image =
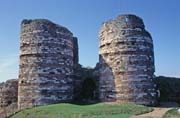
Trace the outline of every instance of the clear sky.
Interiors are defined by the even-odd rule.
[[[158,75],[171,76],[180,77],[180,12],[180,0],[0,0],[0,81],[4,81],[8,79],[17,78],[18,76],[19,51],[20,35],[20,24],[23,19],[27,19],[42,18],[48,19],[58,24],[62,25],[66,27],[73,32],[74,36],[78,37],[79,45],[79,53],[80,63],[85,66],[89,66],[94,67],[98,60],[98,32],[102,23],[107,20],[112,19],[116,17],[121,14],[134,14],[140,16],[144,21],[146,28],[151,34],[154,40],[155,62],[156,71],[155,74]]]

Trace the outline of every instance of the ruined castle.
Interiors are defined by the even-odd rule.
[[[154,76],[154,61],[153,42],[150,33],[146,30],[142,19],[134,15],[127,14],[125,15],[121,15],[114,19],[103,23],[99,33],[99,61],[94,69],[83,68],[79,63],[78,54],[78,39],[66,28],[56,24],[48,20],[43,19],[27,20],[23,20],[21,24],[20,56],[19,71],[19,77],[16,83],[18,90],[16,89],[14,98],[17,98],[18,106],[19,109],[63,102],[71,102],[76,100],[89,99],[93,99],[104,102],[132,102],[137,104],[150,105],[155,105],[157,102],[157,92],[154,84],[152,80]],[[3,99],[4,96],[0,95],[0,99],[5,101],[9,99]],[[2,88],[0,93],[3,93]],[[9,102],[2,102],[5,103]]]

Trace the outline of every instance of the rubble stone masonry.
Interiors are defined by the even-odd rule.
[[[154,83],[152,82],[153,76],[155,70],[154,66],[154,62],[153,43],[151,35],[146,30],[142,19],[134,15],[119,15],[116,19],[103,23],[99,33],[99,44],[100,64],[99,93],[99,97],[101,101],[106,101],[129,102],[133,102],[138,104],[151,105],[155,105],[156,103],[157,94]]]
[[[10,104],[18,101],[18,108],[21,109],[38,106],[63,102],[70,102],[73,100],[80,100],[93,98],[104,102],[131,102],[146,105],[155,105],[157,102],[157,93],[155,85],[152,80],[154,76],[155,67],[154,66],[154,60],[153,43],[151,35],[146,30],[142,19],[134,15],[127,14],[118,16],[116,19],[105,22],[102,26],[99,33],[99,62],[94,69],[92,68],[85,68],[79,64],[78,43],[78,39],[66,28],[45,19],[23,20],[21,24],[20,52],[19,73],[18,80],[11,80],[0,84],[0,102],[1,107],[7,106]],[[91,86],[89,94],[92,97],[83,96],[87,91],[84,90],[90,81],[93,86]]]
[[[10,80],[5,81],[7,82],[0,83],[0,108],[7,107],[9,105],[13,104],[13,103],[17,104],[18,88],[18,80],[16,79],[12,79]]]
[[[55,103],[62,102],[70,102],[73,98],[73,68],[74,62],[77,62],[78,58],[74,58],[74,51],[74,47],[78,48],[77,43],[75,47],[74,44],[74,38],[72,33],[66,28],[62,26],[55,24],[48,20],[42,19],[37,19],[33,20],[23,20],[21,24],[21,31],[20,50],[20,54],[19,77],[18,100],[18,105],[19,109],[30,107]]]

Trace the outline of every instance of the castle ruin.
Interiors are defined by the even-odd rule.
[[[100,62],[99,92],[99,96],[100,100],[105,101],[133,102],[138,104],[142,104],[149,105],[156,104],[157,93],[154,85],[152,81],[155,69],[154,68],[154,63],[153,42],[151,36],[146,30],[142,19],[134,15],[120,15],[116,19],[106,22],[103,24],[99,33],[99,50],[100,57],[99,64]]]
[[[155,86],[152,81],[154,74],[154,64],[153,43],[151,35],[146,30],[142,19],[134,15],[127,14],[118,16],[116,19],[103,23],[99,33],[99,61],[94,69],[83,68],[79,63],[78,52],[78,39],[66,28],[56,24],[48,20],[43,19],[27,20],[23,20],[21,24],[20,56],[18,87],[18,105],[19,109],[63,102],[71,102],[80,99],[84,94],[84,98],[92,98],[104,102],[132,102],[137,104],[150,105],[155,105],[157,102],[157,94]],[[90,95],[92,97],[86,97]],[[90,87],[85,87],[89,85]]]
[[[77,51],[77,39],[74,38],[72,33],[66,28],[62,26],[55,24],[50,21],[43,19],[37,19],[35,20],[23,20],[21,24],[21,39],[19,72],[19,77],[18,100],[18,105],[20,109],[28,107],[44,105],[49,104],[61,102],[68,102],[72,101],[73,97],[73,67],[78,61],[78,56],[75,56]]]

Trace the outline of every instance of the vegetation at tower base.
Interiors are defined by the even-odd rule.
[[[58,104],[43,106],[30,109],[26,109],[19,112],[11,116],[10,118],[128,118],[132,115],[139,114],[143,114],[149,112],[151,112],[153,109],[149,107],[139,105],[131,104],[133,103],[119,104],[106,104],[102,103],[90,105],[80,105],[68,104],[60,103],[62,104]]]
[[[44,19],[37,19],[33,20],[23,20],[21,24],[21,30],[20,53],[19,77],[18,100],[18,105],[19,109],[36,106],[49,104],[63,102],[67,102],[72,101],[73,97],[73,70],[74,62],[78,62],[78,57],[73,53],[77,53],[76,49],[78,49],[77,42],[72,33],[66,28],[62,26],[55,24],[48,20]]]
[[[155,105],[157,102],[157,92],[155,88],[155,84],[152,81],[155,69],[154,68],[154,62],[153,43],[151,35],[145,30],[145,27],[142,19],[134,15],[120,15],[115,19],[104,23],[101,28],[99,34],[99,55],[100,53],[99,60],[100,65],[99,92],[99,99],[102,101],[106,101],[129,102],[133,102],[138,104],[151,105]]]
[[[153,80],[156,84],[157,85],[159,90],[160,90],[160,96],[159,101],[168,102],[176,102],[180,104],[180,78],[170,77],[159,76],[154,79]]]

